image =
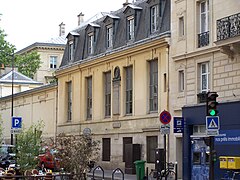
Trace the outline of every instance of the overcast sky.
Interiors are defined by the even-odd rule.
[[[117,10],[122,8],[122,4],[127,0],[70,0],[66,1],[62,0],[0,0],[0,14],[2,14],[0,17],[0,27],[4,30],[7,35],[7,41],[16,46],[17,50],[20,50],[36,42],[43,42],[55,37],[59,36],[59,25],[61,22],[65,23],[66,35],[70,31],[77,27],[77,16],[81,11],[84,15],[84,21],[90,18],[99,12],[108,12]]]

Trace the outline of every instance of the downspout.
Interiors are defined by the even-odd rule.
[[[56,98],[55,104],[56,112],[55,110],[56,115],[55,113],[55,120],[56,118],[55,123],[55,130],[54,134],[55,134],[54,138],[54,142],[56,142],[57,132],[58,117],[58,81],[57,83],[56,87],[57,85],[56,90],[56,94],[55,98]]]

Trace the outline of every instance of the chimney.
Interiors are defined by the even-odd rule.
[[[78,26],[84,22],[84,14],[82,12],[77,16],[78,18]]]
[[[128,1],[128,0],[125,1],[127,2],[123,3],[123,7],[125,7],[129,4],[130,4]]]
[[[59,26],[59,36],[64,36],[65,34],[65,24],[62,22]]]

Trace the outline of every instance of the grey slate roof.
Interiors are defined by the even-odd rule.
[[[36,81],[35,81],[32,79],[26,76],[21,73],[14,70],[15,71],[11,71],[4,75],[0,78],[0,83],[12,83],[12,76],[14,77],[13,80],[14,84],[31,84],[40,85],[44,84]]]
[[[85,62],[99,57],[135,46],[139,44],[152,41],[154,39],[158,39],[163,38],[170,35],[170,7],[171,5],[169,0],[154,0],[160,2],[160,1],[164,2],[162,10],[162,17],[159,17],[159,27],[157,31],[151,34],[150,27],[150,6],[147,0],[140,0],[131,5],[131,4],[116,11],[110,13],[106,13],[103,17],[91,22],[98,25],[98,28],[95,28],[95,32],[97,35],[95,39],[94,46],[94,53],[89,56],[88,51],[87,30],[90,28],[85,28],[92,24],[88,23],[84,26],[80,26],[73,31],[76,32],[80,35],[75,38],[74,58],[71,62],[68,60],[69,56],[69,47],[67,43],[66,46],[63,57],[61,65],[59,70],[66,68],[71,65]],[[135,17],[135,37],[133,41],[128,41],[126,37],[127,35],[127,25],[126,18],[129,12],[129,9],[134,12],[133,14]],[[113,24],[115,30],[113,40],[113,47],[109,49],[106,46],[106,25],[105,20],[108,18],[112,18]],[[94,28],[94,26],[91,27]]]

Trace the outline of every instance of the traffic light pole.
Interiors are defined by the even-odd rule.
[[[214,163],[213,158],[214,144],[214,136],[211,136],[209,137],[210,139],[209,145],[210,149],[210,153],[209,156],[210,154],[209,160],[210,158],[209,171],[209,180],[214,180]]]

